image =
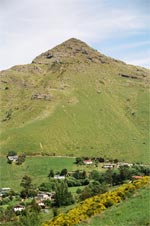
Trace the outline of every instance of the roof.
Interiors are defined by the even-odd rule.
[[[144,177],[142,176],[137,175],[136,177],[136,175],[131,177],[137,179],[142,179]]]
[[[87,164],[89,164],[93,163],[92,160],[84,160],[83,162]]]
[[[21,205],[17,205],[12,208],[25,208],[25,207]]]
[[[25,208],[26,207],[19,205],[14,206],[13,208],[15,212],[24,210]]]
[[[7,156],[8,159],[12,161],[13,160],[17,160],[18,158],[18,156],[16,155],[14,156]]]
[[[55,174],[54,179],[65,179],[65,176],[56,175]]]

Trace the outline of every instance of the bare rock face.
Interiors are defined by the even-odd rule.
[[[52,98],[51,95],[47,94],[43,94],[37,93],[39,94],[33,94],[31,98],[31,100],[42,100],[42,99],[47,101],[51,101]]]

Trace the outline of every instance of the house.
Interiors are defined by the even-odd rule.
[[[94,163],[90,160],[85,160],[82,162],[86,165],[90,165]]]
[[[56,175],[55,174],[54,179],[61,179],[59,180],[65,179],[65,176]]]
[[[102,168],[109,169],[111,169],[115,167],[115,164],[106,164],[102,166]]]
[[[53,192],[49,193],[51,192],[42,192],[38,194],[37,195],[36,199],[39,200],[52,200],[54,196],[55,193]]]
[[[12,156],[7,156],[8,160],[14,162],[16,162],[18,160],[18,156],[16,155]]]
[[[13,207],[14,212],[18,212],[19,211],[20,212],[24,210],[25,208],[25,207],[21,205],[17,205]]]
[[[4,195],[10,192],[11,190],[11,188],[0,188],[0,194],[3,195]]]
[[[37,206],[39,206],[44,209],[45,207],[45,206],[44,202],[40,201],[35,202],[39,205]]]
[[[130,163],[119,162],[119,164],[118,162],[119,167],[125,166],[126,167],[132,167],[134,165]]]

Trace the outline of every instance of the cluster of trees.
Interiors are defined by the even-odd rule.
[[[49,179],[54,178],[55,175],[66,176],[68,175],[68,170],[65,168],[60,171],[62,172],[57,171],[56,174],[53,169],[51,169],[48,175],[48,177]]]
[[[55,184],[55,189],[54,187],[55,192],[54,199],[54,206],[58,207],[63,206],[65,206],[73,204],[75,202],[73,197],[72,193],[68,191],[68,186],[66,182],[67,181],[56,181]]]
[[[83,186],[89,184],[89,180],[87,176],[86,171],[83,170],[83,171],[76,170],[76,171],[69,173],[66,168],[65,168],[60,171],[62,172],[58,172],[54,173],[55,172],[51,169],[48,175],[48,177],[50,180],[50,184],[46,183],[42,183],[40,186],[40,190],[44,189],[44,191],[50,191],[50,189],[54,189],[54,185],[56,180],[53,179],[55,175],[65,176],[65,180],[68,186],[68,187]]]
[[[89,160],[91,158],[87,157],[77,157],[75,161],[75,164],[82,165],[83,165],[85,160]],[[101,163],[105,162],[106,160],[105,158],[101,157],[92,157],[91,160],[96,164],[97,163]],[[107,161],[109,161],[111,163],[117,163],[120,161],[117,159],[110,159],[108,160]]]
[[[16,162],[17,165],[21,165],[24,161],[25,163],[26,155],[25,154],[22,154],[18,155],[18,158]]]
[[[89,184],[89,181],[86,171],[82,170],[84,171],[75,170],[77,171],[75,171],[71,173],[70,174],[66,179],[66,181],[69,187],[84,186]]]
[[[75,164],[82,165],[83,165],[85,160],[89,160],[89,157],[77,157],[75,161]],[[105,161],[104,158],[100,157],[96,158],[95,159],[94,157],[90,159],[96,163],[100,162],[104,162]]]
[[[82,201],[86,199],[95,196],[93,195],[101,194],[105,193],[108,189],[108,186],[105,184],[101,184],[97,181],[92,181],[90,184],[83,189],[81,189],[83,190],[79,189],[76,191],[79,195],[79,201]]]
[[[68,187],[72,187],[83,186],[88,185],[90,181],[89,180],[88,178],[84,179],[76,179],[73,177],[69,177],[67,178],[66,179],[66,180]]]
[[[117,169],[109,169],[103,173],[96,170],[91,171],[90,175],[89,176],[89,183],[86,187],[81,190],[82,189],[78,189],[77,192],[79,195],[79,200],[83,200],[87,198],[91,197],[98,194],[101,194],[107,191],[109,186],[114,186],[122,184],[127,180],[131,180],[133,175],[138,175],[149,176],[150,174],[150,169],[144,166],[139,165],[135,165],[135,166],[131,168],[124,166],[123,166],[116,170]]]
[[[25,198],[34,197],[37,195],[37,191],[35,186],[32,184],[32,180],[31,177],[30,177],[26,175],[24,175],[20,184],[21,187],[23,187],[22,191],[20,193],[21,198]]]
[[[138,165],[136,165],[130,168],[126,166],[123,166],[118,169],[108,169],[106,172],[102,173],[98,171],[94,170],[90,173],[90,178],[103,184],[103,183],[108,184],[112,186],[119,185],[123,183],[124,183],[125,180],[131,180],[133,175],[137,175],[148,176],[150,175],[150,168],[144,166]]]

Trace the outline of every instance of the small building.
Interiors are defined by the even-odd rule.
[[[43,210],[45,207],[45,206],[44,202],[40,201],[35,202],[39,205],[38,206],[42,208]]]
[[[117,165],[113,164],[106,164],[102,166],[102,168],[109,169],[111,169],[115,167]]]
[[[21,205],[17,205],[13,207],[14,212],[18,212],[19,211],[20,212],[24,210],[25,208],[25,207]]]
[[[12,156],[7,156],[7,158],[9,161],[16,162],[18,160],[18,156],[16,155]]]
[[[42,192],[36,195],[38,196],[36,197],[38,201],[39,200],[52,200],[54,196],[55,193],[53,192],[49,193],[51,192]]]
[[[92,160],[85,160],[82,162],[86,165],[90,165],[93,164]]]
[[[134,165],[130,163],[120,162],[118,163],[119,167],[125,166],[126,167],[132,167]]]
[[[65,176],[56,175],[55,174],[54,179],[58,179],[62,180],[65,179]]]
[[[4,188],[0,188],[0,194],[3,195],[4,195],[10,192],[11,190],[11,188],[6,188],[8,187]]]

